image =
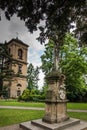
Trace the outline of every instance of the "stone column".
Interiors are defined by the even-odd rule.
[[[46,103],[45,110],[45,115],[42,120],[49,123],[55,123],[62,122],[70,118],[67,115],[67,103],[66,94],[66,90],[64,84],[65,76],[62,74],[58,74],[60,73],[53,71],[55,72],[51,72],[46,78],[48,83],[48,89],[45,102]]]

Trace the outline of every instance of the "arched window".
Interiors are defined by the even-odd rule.
[[[18,52],[18,57],[19,59],[23,59],[23,53],[22,49],[19,49]]]
[[[22,87],[22,85],[18,83],[17,86],[18,87]]]
[[[18,73],[22,74],[22,65],[20,63],[18,66]]]

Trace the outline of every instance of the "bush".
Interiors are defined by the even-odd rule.
[[[19,95],[18,101],[22,101],[20,100],[25,101],[35,101],[33,102],[43,101],[45,98],[45,94],[43,94],[41,95],[36,93],[36,91],[32,90],[31,92],[29,89],[25,89],[27,90],[24,90],[22,95],[20,97]]]

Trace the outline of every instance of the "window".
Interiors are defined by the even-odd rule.
[[[23,59],[23,53],[22,49],[19,49],[18,52],[18,57],[19,59]]]
[[[9,47],[8,52],[9,50],[9,54],[11,54],[11,49]]]
[[[21,90],[17,90],[17,96],[20,96],[21,94]]]
[[[22,87],[22,85],[21,84],[17,84],[17,87]]]
[[[20,63],[18,66],[18,73],[22,73],[22,65]]]

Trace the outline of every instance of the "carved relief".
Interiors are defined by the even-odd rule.
[[[66,90],[64,82],[65,78],[64,74],[63,76],[62,74],[59,80],[59,97],[62,101],[63,100],[66,98]]]

